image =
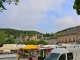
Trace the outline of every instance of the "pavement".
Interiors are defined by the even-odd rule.
[[[22,60],[29,60],[27,59],[19,59]]]
[[[38,60],[38,58],[37,57],[33,57],[32,56],[33,60]],[[19,59],[22,60],[28,60],[28,58],[23,58],[25,59]]]

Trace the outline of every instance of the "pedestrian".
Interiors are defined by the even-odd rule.
[[[44,58],[40,55],[39,57],[38,55],[38,60],[44,60]]]
[[[50,50],[47,50],[46,52],[47,56],[50,54]]]
[[[45,60],[46,55],[46,51],[44,50],[42,50],[42,56]]]
[[[29,59],[29,60],[33,60],[32,56],[30,54]]]

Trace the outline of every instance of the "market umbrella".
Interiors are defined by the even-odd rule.
[[[35,45],[27,45],[21,49],[36,49],[41,48],[39,46]]]

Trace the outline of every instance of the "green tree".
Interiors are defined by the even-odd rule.
[[[38,44],[43,44],[45,45],[50,44],[44,40],[40,40],[39,42],[38,40]]]
[[[27,41],[23,43],[25,44],[26,46],[28,42]]]
[[[80,14],[80,0],[76,0],[74,1],[73,10],[74,8],[79,16]]]
[[[5,40],[6,40],[7,34],[4,33],[4,31],[0,31],[0,46],[4,44]]]
[[[23,44],[25,43],[21,41],[19,42],[17,43],[19,44]]]
[[[42,35],[45,37],[50,37],[50,34],[48,33]]]
[[[26,43],[29,44],[37,45],[37,41],[35,40],[31,40]]]
[[[6,3],[11,4],[13,1],[16,6],[17,4],[19,1],[20,0],[0,0],[0,12],[2,12],[2,10],[7,10],[3,4]]]
[[[7,44],[15,44],[15,40],[13,38],[10,38],[4,42]]]

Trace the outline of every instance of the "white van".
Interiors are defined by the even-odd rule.
[[[18,60],[17,56],[14,54],[2,54],[4,55],[0,55],[0,60]]]
[[[63,46],[59,47],[52,50],[50,54],[51,55],[49,55],[44,59],[47,60],[80,60],[80,46],[74,45],[76,46],[67,46],[69,47]]]

